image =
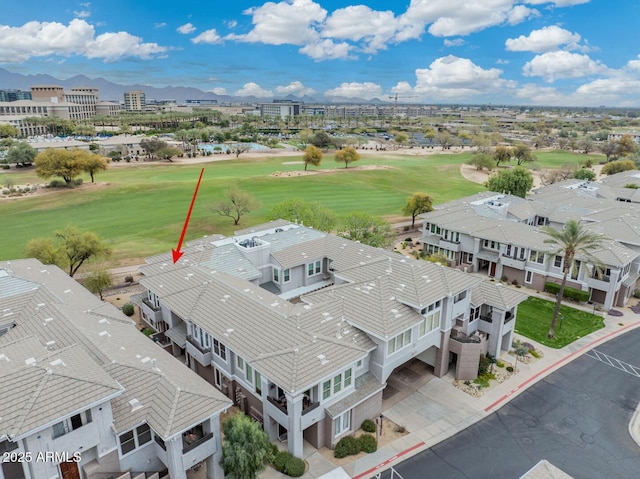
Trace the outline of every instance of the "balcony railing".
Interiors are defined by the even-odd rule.
[[[458,342],[463,343],[481,343],[481,338],[478,336],[467,336],[455,335],[451,335],[450,338]]]
[[[182,453],[185,454],[211,439],[213,438],[213,433],[211,432],[207,434],[190,442],[183,440],[183,448]]]
[[[267,400],[279,410],[285,414],[286,415],[288,415],[287,403],[286,399],[284,400],[279,400],[270,396],[267,396]]]
[[[312,411],[320,406],[320,403],[318,402],[313,402],[315,403],[311,403],[305,407],[303,404],[303,408],[302,415],[304,415]]]
[[[187,336],[187,341],[203,354],[207,354],[211,352],[211,348],[205,348],[199,344],[199,342],[190,335]]]
[[[493,321],[492,316],[480,315],[480,319],[487,322],[492,323]]]
[[[146,306],[155,312],[159,312],[160,310],[160,308],[156,306],[148,299],[144,298],[142,301]]]

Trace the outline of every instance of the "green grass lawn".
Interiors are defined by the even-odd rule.
[[[26,243],[34,237],[49,236],[57,229],[71,223],[83,230],[94,231],[107,240],[114,250],[114,260],[123,261],[167,251],[176,246],[200,170],[204,166],[205,171],[186,237],[186,241],[215,233],[230,234],[235,230],[265,221],[270,207],[286,199],[300,197],[311,201],[315,200],[344,217],[351,211],[361,211],[398,220],[407,197],[414,192],[426,192],[433,196],[437,204],[485,190],[482,185],[467,181],[460,175],[459,167],[470,154],[420,156],[392,155],[365,157],[353,166],[377,165],[392,167],[388,169],[360,170],[345,169],[330,155],[326,155],[320,169],[340,168],[339,171],[306,176],[284,178],[271,176],[275,171],[303,171],[303,165],[288,163],[302,159],[295,157],[279,157],[210,162],[196,165],[143,165],[125,168],[113,168],[96,176],[98,184],[24,199],[0,201],[0,220],[2,235],[0,260],[23,257]],[[261,207],[242,218],[239,226],[234,226],[231,219],[219,216],[210,207],[222,198],[225,189],[236,184],[250,192],[261,202]],[[40,183],[33,170],[10,174],[15,184]],[[84,176],[85,185],[90,179]]]
[[[547,335],[552,317],[555,304],[554,302],[535,297],[531,297],[519,305],[517,313],[515,331],[520,334],[552,348],[561,348],[584,336],[604,327],[604,319],[600,316],[572,308],[563,304],[560,310],[562,320],[558,319],[555,330],[555,339],[548,339]]]
[[[570,164],[578,166],[587,159],[591,159],[596,166],[601,161],[605,161],[605,156],[601,154],[589,154],[587,155],[560,150],[552,150],[550,151],[533,151],[533,152],[537,159],[536,163],[541,168],[558,168]]]

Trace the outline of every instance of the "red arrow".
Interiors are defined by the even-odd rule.
[[[180,251],[188,225],[192,211],[196,198],[202,177],[204,172],[204,168],[202,168],[191,202],[186,218],[179,241],[176,249],[172,249],[173,264],[175,264],[180,258],[184,253]]]

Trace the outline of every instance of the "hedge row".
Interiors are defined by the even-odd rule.
[[[589,301],[590,296],[588,291],[584,291],[569,287],[565,287],[563,297],[569,299],[579,302],[585,302]],[[552,294],[556,294],[559,292],[560,286],[559,284],[552,282],[545,282],[544,290]]]
[[[275,456],[273,463],[274,468],[280,472],[291,477],[299,477],[303,475],[305,471],[305,463],[302,459],[294,457],[292,454],[287,451],[279,451]]]

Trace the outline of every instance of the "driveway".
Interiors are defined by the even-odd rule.
[[[442,478],[495,479],[520,477],[543,458],[577,479],[627,478],[640,477],[640,448],[629,435],[629,422],[640,400],[640,356],[638,349],[640,330],[634,330],[599,346],[533,385],[499,410],[474,425],[433,447],[394,467],[403,479]],[[391,478],[390,470],[381,477]]]

